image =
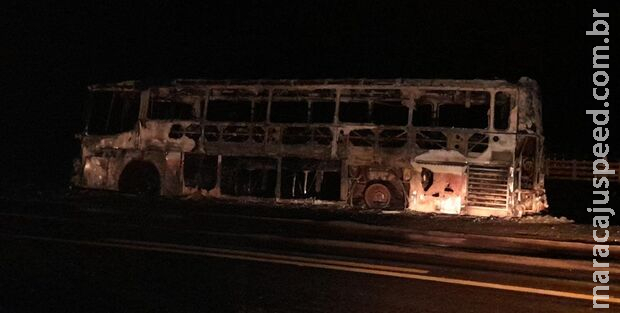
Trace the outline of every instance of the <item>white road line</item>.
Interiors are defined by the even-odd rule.
[[[36,219],[52,220],[63,221],[78,221],[78,220],[74,218],[60,217],[50,216],[36,215],[28,214],[8,213],[2,212],[1,214],[0,212],[0,216],[13,217],[25,218]]]
[[[144,242],[138,241],[116,240],[112,242],[104,242],[66,239],[19,235],[11,235],[16,238],[94,246],[123,248],[132,250],[151,251],[203,256],[270,263],[300,266],[305,267],[336,270],[350,272],[370,274],[416,280],[427,281],[492,289],[541,295],[592,301],[592,295],[511,285],[500,284],[419,274],[412,272],[406,272],[415,270],[425,273],[429,271],[400,267],[395,267],[335,260],[318,259],[254,252],[211,248]],[[620,299],[612,297],[609,299],[600,301],[620,304]]]
[[[318,263],[350,267],[375,269],[398,272],[425,274],[429,271],[407,267],[402,267],[365,263],[337,260],[318,258],[314,258],[276,254],[260,252],[214,248],[187,245],[183,245],[164,243],[147,242],[143,241],[119,240],[111,239],[110,241],[127,245],[136,245],[148,247],[162,247],[168,249],[179,249],[183,251],[193,251],[232,255],[237,256],[245,256],[273,260],[284,260],[307,263]]]

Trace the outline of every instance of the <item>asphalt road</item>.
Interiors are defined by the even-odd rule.
[[[211,222],[198,223],[190,216],[157,211],[148,214],[102,209],[93,210],[89,205],[67,208],[61,202],[18,209],[5,206],[0,213],[0,312],[154,312],[492,312],[591,312],[591,283],[581,278],[558,278],[553,275],[529,274],[501,266],[472,266],[471,262],[455,260],[451,265],[428,257],[392,258],[389,252],[380,255],[355,252],[335,247],[312,249],[312,240],[308,239],[301,245],[276,238],[308,237],[312,230],[292,220],[280,219],[276,225],[268,220],[211,216]],[[338,233],[328,232],[315,236],[320,239],[353,240]],[[620,304],[612,303],[610,313]]]

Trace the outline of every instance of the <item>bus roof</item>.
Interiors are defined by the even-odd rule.
[[[223,80],[201,79],[176,79],[166,83],[150,83],[143,81],[126,81],[114,83],[89,85],[89,90],[142,90],[154,87],[187,88],[245,88],[265,88],[292,87],[320,89],[337,88],[380,88],[382,89],[404,87],[431,87],[444,88],[448,87],[461,88],[513,88],[534,83],[536,82],[528,77],[523,77],[516,83],[512,83],[505,80],[494,80],[472,79],[467,80],[453,79],[406,79],[402,78],[396,79],[269,79],[247,80]]]

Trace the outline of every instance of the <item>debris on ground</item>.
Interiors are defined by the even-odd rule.
[[[528,223],[537,224],[570,224],[574,223],[574,221],[565,217],[558,217],[547,215],[533,215],[531,216],[527,216],[517,219],[517,222],[523,224],[530,224]]]

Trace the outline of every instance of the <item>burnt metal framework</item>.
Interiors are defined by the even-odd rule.
[[[82,156],[77,168],[76,184],[88,188],[118,190],[130,185],[133,190],[152,190],[153,184],[147,177],[157,177],[157,193],[164,195],[181,195],[199,192],[207,196],[257,201],[332,203],[336,202],[379,209],[387,208],[458,214],[512,216],[538,212],[545,208],[541,106],[536,82],[526,77],[515,83],[499,80],[282,80],[237,81],[178,80],[166,85],[142,85],[139,81],[89,86],[94,99],[103,98],[102,104],[93,105],[86,130],[81,136]]]

